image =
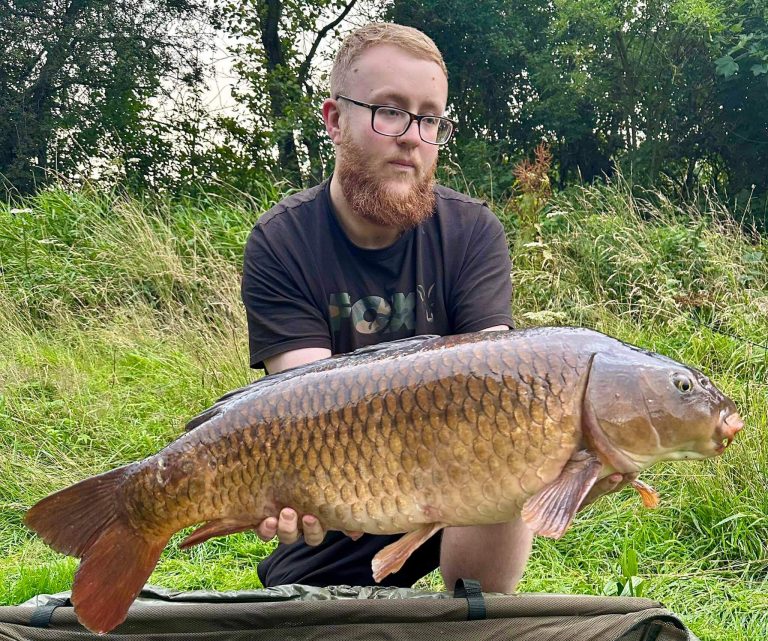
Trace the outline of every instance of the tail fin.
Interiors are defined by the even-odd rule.
[[[85,627],[96,633],[106,633],[118,625],[126,618],[128,610],[154,568],[171,535],[140,531],[130,523],[123,508],[121,486],[130,473],[131,465],[85,480],[45,498],[30,509],[24,519],[26,525],[40,535],[42,539],[57,551],[81,558],[81,564],[76,574],[71,598],[78,618]]]

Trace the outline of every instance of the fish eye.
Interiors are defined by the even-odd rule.
[[[675,387],[681,392],[686,393],[692,390],[693,386],[691,379],[684,375],[680,374],[674,374],[672,381]]]

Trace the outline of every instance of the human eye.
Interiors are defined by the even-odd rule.
[[[390,107],[380,107],[377,113],[380,116],[390,120],[400,120],[405,116],[405,112],[399,109]]]

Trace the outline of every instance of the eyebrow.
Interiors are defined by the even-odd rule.
[[[408,101],[404,95],[394,91],[386,91],[381,94],[373,93],[375,103],[380,104],[390,102],[395,103],[396,105],[405,105]],[[432,100],[428,100],[422,104],[422,108],[433,111],[437,114],[444,111],[437,102],[433,102]]]

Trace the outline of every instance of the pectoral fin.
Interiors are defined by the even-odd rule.
[[[573,459],[568,462],[558,478],[526,501],[522,511],[522,518],[537,535],[558,539],[564,534],[588,493],[597,480],[603,464],[591,453],[582,451]]]
[[[424,526],[417,530],[409,532],[393,543],[385,547],[376,554],[372,561],[373,578],[378,583],[387,576],[400,570],[411,554],[434,534],[447,525],[443,523],[432,523]]]
[[[202,543],[213,537],[224,536],[256,528],[260,523],[252,518],[223,518],[208,522],[193,532],[182,541],[180,548],[185,549]]]

